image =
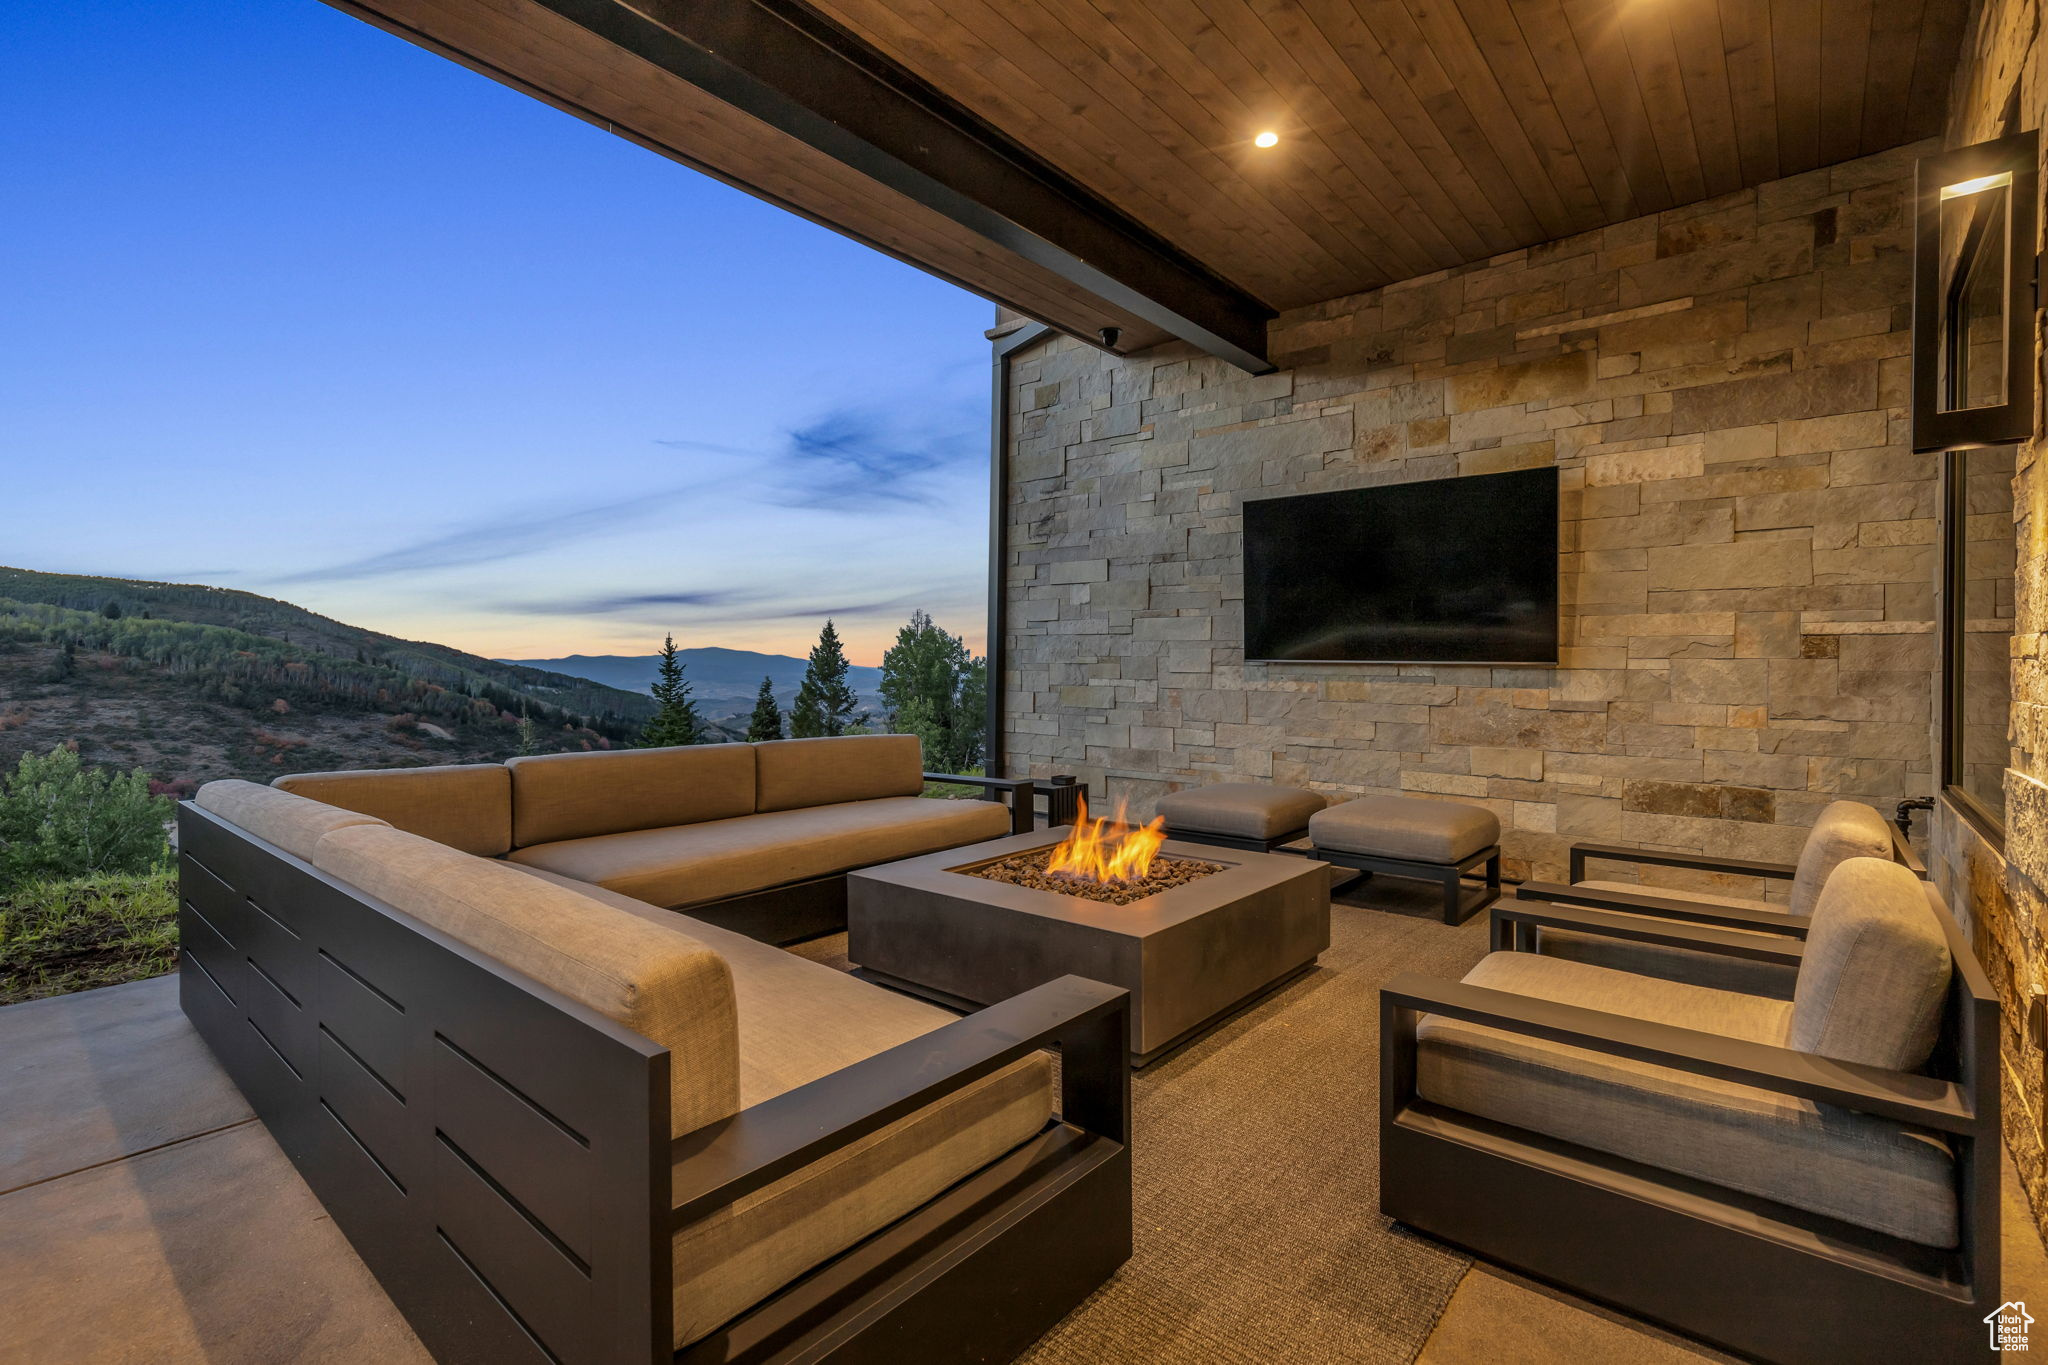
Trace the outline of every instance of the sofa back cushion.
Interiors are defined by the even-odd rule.
[[[605,834],[689,824],[750,814],[755,810],[756,783],[753,747],[745,743],[518,757],[506,762],[512,783],[513,845],[522,847]]]
[[[1936,1040],[1953,967],[1946,937],[1919,878],[1890,859],[1852,858],[1835,869],[1816,906],[1795,988],[1787,1042],[1790,1047],[1837,1060],[1912,1072],[1924,1064]]]
[[[1843,861],[1857,857],[1890,858],[1892,846],[1890,827],[1874,809],[1859,802],[1838,800],[1825,807],[1815,821],[1798,859],[1796,874],[1791,887],[1788,908],[1792,914],[1811,915],[1832,873]]]
[[[388,827],[341,829],[319,841],[311,861],[321,870],[460,941],[671,1051],[671,1132],[677,1137],[738,1111],[738,1031],[732,973],[719,953],[678,929],[671,930],[491,861]]]
[[[921,741],[912,735],[865,735],[773,741],[753,745],[758,771],[757,810],[768,812],[878,798],[918,795],[923,789]]]
[[[209,783],[198,789],[193,801],[202,809],[299,858],[309,859],[319,840],[331,831],[354,826],[385,827],[385,822],[373,816],[351,811],[240,779],[228,779]]]
[[[511,777],[504,765],[491,763],[374,770],[357,770],[292,774],[274,779],[273,787],[340,808],[375,816],[392,826],[472,854],[495,858],[511,849]]]

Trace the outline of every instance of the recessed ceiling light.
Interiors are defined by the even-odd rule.
[[[1279,135],[1272,131],[1262,131],[1255,136],[1254,143],[1258,148],[1270,148],[1276,146],[1279,140]]]

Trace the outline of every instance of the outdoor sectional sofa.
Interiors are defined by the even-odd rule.
[[[181,999],[185,1012],[428,1348],[441,1360],[510,1362],[1006,1360],[1110,1276],[1131,1251],[1127,994],[1069,976],[960,1019],[706,921],[568,876],[541,858],[589,858],[593,824],[631,810],[661,821],[764,798],[729,754],[710,760],[726,789],[665,793],[642,754],[621,754],[616,784],[550,760],[453,770],[375,799],[416,829],[291,792],[235,781],[211,783],[180,808]],[[750,856],[762,882],[822,873],[816,863],[733,837],[689,846],[718,874]],[[825,768],[784,794],[830,790],[854,807],[891,801],[857,782],[831,787]],[[848,815],[868,855],[913,825]],[[750,894],[745,878],[726,876],[716,906]],[[621,856],[618,876],[638,876],[645,862]],[[502,841],[529,861],[487,856]],[[1061,1051],[1058,1079],[1043,1049]]]
[[[555,873],[772,943],[786,943],[845,928],[845,874],[854,869],[1004,836],[1030,815],[1030,784],[1005,783],[1011,802],[922,799],[921,745],[914,735],[872,735],[518,757],[505,763],[299,774],[275,780],[283,790],[365,814],[463,851]]]

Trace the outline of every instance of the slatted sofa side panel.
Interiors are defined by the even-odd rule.
[[[667,1051],[188,803],[180,809],[181,997],[184,1011],[425,1344],[440,1361],[594,1365],[671,1359]]]

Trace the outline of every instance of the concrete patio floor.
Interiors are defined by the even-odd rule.
[[[0,1362],[359,1362],[404,1365],[429,1357],[183,1018],[173,977],[164,977],[0,1010]],[[1426,1365],[1511,1361],[1535,1365],[1649,1364],[1723,1359],[1714,1352],[1517,1276],[1479,1264],[1461,1283],[1419,1358]],[[2048,1304],[2048,1261],[2008,1165],[2005,1208],[2006,1297]]]

